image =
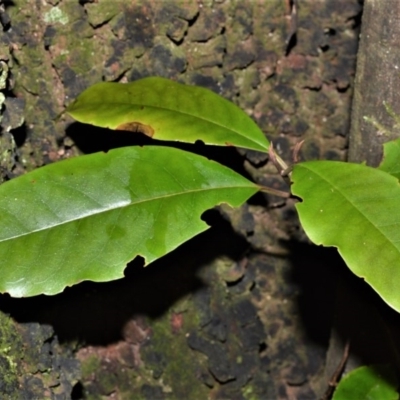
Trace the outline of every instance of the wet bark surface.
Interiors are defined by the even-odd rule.
[[[73,398],[162,399],[316,399],[325,391],[327,384],[326,355],[330,340],[337,280],[342,277],[365,302],[375,298],[368,288],[350,274],[336,252],[311,246],[300,229],[292,201],[259,193],[240,209],[233,210],[223,207],[206,213],[204,217],[212,228],[144,270],[139,259],[128,265],[125,279],[104,284],[82,283],[56,296],[13,300],[4,294],[0,299],[0,308],[20,324],[32,322],[52,327],[50,337],[61,342],[64,360],[80,361],[68,379]],[[362,8],[357,0],[315,2],[309,1],[139,1],[131,2],[52,0],[16,0],[3,5],[0,60],[5,76],[0,168],[4,180],[47,163],[69,157],[143,142],[142,138],[76,123],[61,114],[66,104],[88,86],[102,80],[124,82],[155,75],[206,87],[237,103],[258,123],[284,160],[291,162],[291,147],[305,138],[300,158],[342,160],[346,158],[356,52]],[[197,144],[181,147],[209,156],[253,178],[256,182],[283,190],[289,190],[262,153],[227,148],[210,148]],[[59,381],[43,385],[46,396],[55,398]],[[40,370],[32,374],[43,382]],[[335,359],[329,358],[329,369],[336,364]],[[77,349],[73,358],[70,351],[71,344]],[[360,359],[364,358],[362,350],[355,350]]]

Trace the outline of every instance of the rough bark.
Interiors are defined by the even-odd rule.
[[[240,210],[222,210],[234,228],[214,212],[207,216],[214,226],[210,231],[144,270],[129,265],[125,280],[106,284],[84,283],[51,298],[17,299],[1,298],[1,309],[20,322],[32,320],[50,324],[63,342],[79,339],[84,344],[76,356],[82,361],[82,379],[75,394],[95,398],[112,395],[121,398],[172,399],[222,398],[265,399],[313,398],[320,385],[330,325],[333,288],[330,283],[336,268],[345,268],[334,254],[310,247],[299,229],[292,203],[269,196],[260,195]],[[8,88],[10,96],[26,101],[27,108],[19,114],[26,123],[19,130],[15,124],[10,129],[17,141],[17,150],[11,149],[4,165],[11,175],[66,157],[135,143],[135,139],[123,134],[90,128],[59,117],[65,105],[84,88],[100,80],[128,81],[151,75],[159,75],[207,87],[234,101],[255,119],[286,161],[291,161],[291,147],[300,139],[307,139],[302,151],[303,159],[345,159],[352,83],[357,42],[357,19],[361,11],[357,0],[316,2],[266,1],[125,1],[15,0],[7,10],[9,17],[2,38],[6,59],[14,77]],[[250,175],[260,183],[287,189],[266,161],[266,155],[253,152],[236,153],[233,149],[208,150],[192,148]]]

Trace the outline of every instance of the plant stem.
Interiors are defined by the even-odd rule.
[[[290,193],[282,191],[268,187],[264,186],[259,186],[261,192],[267,193],[280,197],[284,198],[288,198],[292,195]]]

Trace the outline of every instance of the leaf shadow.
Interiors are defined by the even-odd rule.
[[[335,248],[325,248],[295,241],[287,243],[290,253],[290,260],[292,267],[287,277],[288,281],[296,284],[300,289],[300,294],[297,305],[308,338],[316,343],[328,346],[332,328],[344,344],[349,338],[351,355],[362,364],[383,363],[391,362],[399,367],[400,341],[400,315],[390,308],[369,285],[350,271],[338,253]]]
[[[79,150],[86,154],[104,151],[105,152],[115,148],[131,146],[144,146],[149,145],[156,146],[173,147],[200,155],[224,165],[251,180],[250,176],[244,167],[244,158],[234,146],[219,146],[205,145],[200,139],[194,143],[187,143],[176,141],[166,141],[156,140],[138,132],[132,132],[113,130],[101,128],[86,124],[75,122],[66,127],[66,135],[72,139]]]
[[[34,322],[51,325],[61,342],[78,340],[90,345],[105,345],[122,339],[121,333],[124,325],[134,316],[144,316],[154,319],[164,314],[181,298],[202,289],[205,285],[198,275],[202,268],[207,268],[218,256],[225,255],[233,259],[238,259],[248,247],[247,241],[232,230],[230,224],[215,210],[211,210],[202,215],[204,220],[213,226],[211,228],[145,268],[143,268],[143,259],[137,258],[129,264],[125,271],[125,278],[112,282],[102,283],[84,282],[71,288],[67,288],[63,293],[53,296],[38,296],[30,298],[17,299],[4,295],[0,295],[0,309],[21,323]]]

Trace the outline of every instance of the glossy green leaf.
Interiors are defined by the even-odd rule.
[[[84,91],[66,110],[72,117],[81,122],[107,128],[140,132],[159,140],[169,140],[193,143],[198,140],[202,140],[205,144],[222,145],[229,145],[267,152],[269,144],[262,131],[248,115],[234,104],[211,91],[205,88],[181,84],[164,78],[156,77],[149,77],[127,84],[106,82],[98,83]]]
[[[374,365],[372,366],[362,366],[352,371],[341,380],[333,396],[333,400],[399,400],[399,395],[396,390],[398,384],[395,373],[389,365]]]
[[[377,169],[358,164],[328,161],[311,161],[298,164],[294,167],[292,175],[292,193],[304,200],[296,205],[302,226],[309,237],[315,244],[336,247],[350,269],[357,275],[365,279],[391,307],[400,312],[400,188],[398,180],[392,175]]]
[[[107,281],[122,277],[127,262],[139,254],[149,263],[169,252],[195,235],[205,230],[208,226],[199,218],[205,210],[223,202],[237,207],[258,190],[257,186],[231,170],[203,157],[172,148],[150,147],[135,147],[123,148],[70,159],[43,167],[0,185],[0,292],[7,292],[16,297],[58,293],[66,287],[84,280]]]
[[[394,176],[398,179],[400,179],[400,139],[396,139],[398,140],[391,141],[384,144],[384,155],[383,160],[380,165],[379,169],[388,173]]]

